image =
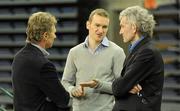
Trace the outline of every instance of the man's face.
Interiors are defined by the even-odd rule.
[[[46,47],[47,48],[51,48],[54,42],[55,37],[56,39],[56,35],[55,32],[56,34],[56,29],[54,25],[52,28],[52,31],[51,32],[47,34],[48,38],[46,44],[45,48]]]
[[[101,42],[104,37],[106,36],[108,30],[109,22],[109,18],[108,18],[95,14],[92,19],[92,20],[87,22],[86,26],[89,31],[89,37],[96,42]]]
[[[123,19],[120,20],[120,29],[119,33],[123,38],[123,42],[125,43],[129,42],[133,42],[135,37],[136,28],[135,27],[134,28],[132,24],[128,22],[127,18],[125,16],[121,18]]]

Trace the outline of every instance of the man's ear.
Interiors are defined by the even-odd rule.
[[[137,31],[137,27],[134,23],[133,25],[132,23],[133,33],[136,33]]]
[[[46,41],[48,38],[48,33],[46,32],[43,33],[43,37]]]
[[[88,30],[90,26],[90,22],[88,20],[86,23],[86,27]]]

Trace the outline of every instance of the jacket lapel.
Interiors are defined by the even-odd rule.
[[[140,42],[140,43],[135,46],[131,53],[127,56],[123,65],[122,75],[123,77],[125,73],[123,73],[126,68],[130,63],[131,65],[132,60],[133,61],[138,49],[140,48],[145,44],[150,41],[150,37],[146,37],[141,41]]]

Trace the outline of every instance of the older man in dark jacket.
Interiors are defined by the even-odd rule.
[[[131,46],[129,50],[130,52],[129,56],[126,59],[124,63],[123,69],[121,73],[121,77],[120,77],[114,81],[112,86],[114,97],[115,95],[115,105],[113,109],[113,111],[160,111],[161,105],[162,92],[164,76],[164,66],[162,58],[159,52],[151,47],[150,38],[151,40],[153,30],[155,25],[155,22],[152,15],[149,14],[147,10],[142,8],[138,6],[134,6],[126,9],[121,12],[119,17],[120,21],[120,34],[122,35],[124,43],[129,42],[130,42]],[[130,90],[135,86],[141,86],[140,91],[141,92],[135,93],[131,93],[137,91],[139,87],[138,88],[134,90]]]

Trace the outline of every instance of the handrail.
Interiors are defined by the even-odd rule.
[[[8,111],[2,107],[0,107],[0,111]]]
[[[12,94],[8,91],[5,89],[1,87],[0,86],[0,90],[7,95],[12,99],[13,99],[13,94]]]

